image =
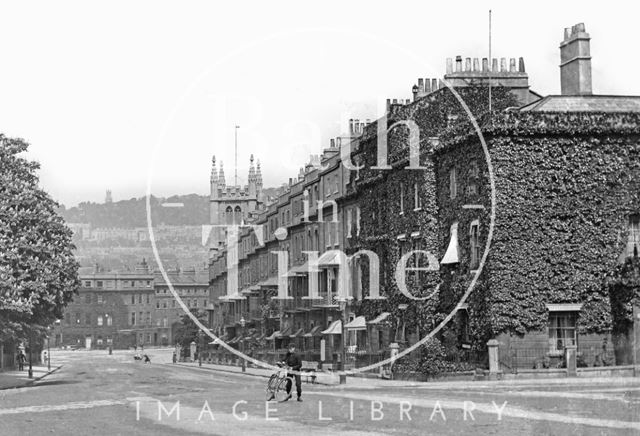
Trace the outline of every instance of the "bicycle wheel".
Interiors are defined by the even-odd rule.
[[[293,381],[290,377],[286,377],[280,381],[275,389],[275,393],[274,391],[276,401],[281,402],[286,400],[288,396],[287,391],[287,384],[289,383],[293,383]]]
[[[273,399],[278,382],[279,379],[277,374],[273,374],[269,379],[267,384],[266,391],[266,400],[269,401]]]

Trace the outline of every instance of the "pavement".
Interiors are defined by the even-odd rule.
[[[625,435],[640,431],[640,379],[626,378],[485,381],[447,382],[425,382],[390,381],[349,377],[346,386],[302,384],[303,402],[265,402],[265,370],[250,367],[244,375],[239,368],[192,363],[172,364],[170,351],[150,350],[151,364],[133,360],[133,352],[117,350],[111,355],[103,351],[57,353],[58,371],[23,388],[0,390],[0,434],[24,434],[55,433],[67,435],[148,435],[160,436],[214,434],[317,436],[331,434],[350,436],[369,435],[453,435],[468,434],[515,435]]]
[[[32,365],[33,378],[28,378],[28,365],[25,365],[26,370],[22,371],[14,370],[0,372],[0,390],[18,388],[29,386],[38,381],[55,372],[63,366],[61,365],[56,366],[52,365],[50,372],[47,366],[43,365]]]

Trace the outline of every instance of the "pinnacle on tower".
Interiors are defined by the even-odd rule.
[[[254,158],[253,154],[251,154],[250,159],[250,165],[249,169],[248,182],[249,184],[257,182],[256,181],[256,175],[254,167]]]
[[[261,161],[257,160],[256,180],[256,183],[257,187],[261,188],[263,186],[263,182],[262,178],[260,162]]]
[[[223,161],[221,161],[220,166],[220,170],[218,179],[218,183],[220,187],[225,188],[226,184],[225,178],[223,165]]]
[[[215,155],[213,155],[212,160],[211,178],[211,182],[213,183],[218,181],[218,175],[216,165],[216,160]]]

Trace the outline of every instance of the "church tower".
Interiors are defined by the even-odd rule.
[[[251,219],[252,214],[264,207],[264,202],[262,192],[262,176],[259,162],[256,170],[254,166],[254,155],[250,156],[247,184],[243,186],[227,186],[226,183],[223,162],[220,162],[220,169],[217,168],[215,155],[212,159],[212,164],[210,180],[210,224],[215,226],[232,225],[241,225]],[[210,249],[215,252],[225,244],[225,232],[224,227],[214,227],[211,231],[209,239],[210,243]]]

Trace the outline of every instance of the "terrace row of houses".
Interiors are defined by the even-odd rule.
[[[530,90],[523,59],[499,62],[458,57],[448,61],[444,80],[419,79],[412,90],[413,100],[389,100],[386,116],[372,122],[350,121],[349,134],[331,140],[330,146],[304,166],[279,197],[267,204],[258,200],[255,190],[221,185],[214,162],[211,178],[212,224],[241,224],[240,229],[216,233],[209,266],[210,297],[209,320],[211,330],[229,344],[255,344],[256,350],[274,358],[293,340],[312,359],[335,361],[343,348],[359,356],[378,356],[388,352],[391,342],[409,347],[435,328],[444,344],[461,356],[469,349],[482,353],[490,339],[498,340],[503,368],[526,367],[558,358],[566,347],[576,347],[587,366],[612,359],[616,336],[612,337],[612,304],[605,280],[623,259],[637,255],[640,238],[640,97],[592,95],[589,38],[582,23],[566,30],[561,46],[561,95],[542,96]],[[420,150],[409,151],[416,138]]]
[[[160,273],[151,271],[144,260],[134,271],[116,272],[103,272],[97,265],[92,272],[85,272],[80,275],[81,284],[78,296],[66,307],[63,318],[56,325],[51,345],[90,349],[125,348],[144,346],[162,346],[173,345],[175,330],[185,312],[171,292],[168,283]],[[187,309],[204,310],[208,304],[209,298],[207,275],[192,268],[183,270],[176,269],[168,270],[167,275],[175,291]]]

